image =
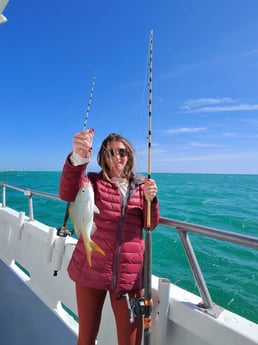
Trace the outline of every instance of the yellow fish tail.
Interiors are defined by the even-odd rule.
[[[103,255],[105,255],[105,253],[102,248],[97,245],[96,243],[91,240],[86,240],[88,241],[84,241],[85,248],[87,260],[90,266],[92,266],[91,257],[93,249],[94,250],[95,250],[102,254]]]

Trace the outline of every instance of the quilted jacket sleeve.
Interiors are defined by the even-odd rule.
[[[70,155],[72,154],[69,154],[65,162],[60,180],[59,191],[59,195],[62,200],[69,202],[73,202],[75,199],[77,193],[80,188],[85,180],[86,180],[85,173],[85,169],[86,171],[87,164],[82,165],[78,166],[73,166],[70,161]]]

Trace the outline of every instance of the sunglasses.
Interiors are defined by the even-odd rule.
[[[123,148],[118,148],[120,149],[114,149],[116,150],[112,149],[108,150],[106,149],[104,150],[106,157],[110,158],[114,156],[115,154],[119,154],[120,157],[124,157],[128,156],[128,152],[127,149]]]

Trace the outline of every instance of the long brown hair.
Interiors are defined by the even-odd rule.
[[[111,133],[104,139],[101,145],[97,156],[97,160],[100,167],[102,168],[105,178],[109,179],[111,178],[110,174],[110,170],[106,162],[107,157],[106,156],[106,152],[108,144],[114,141],[123,143],[128,153],[128,160],[124,170],[124,176],[122,176],[128,180],[129,180],[132,172],[134,168],[134,151],[132,146],[130,142],[124,137],[120,135],[115,133]]]

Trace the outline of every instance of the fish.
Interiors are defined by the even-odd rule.
[[[92,266],[92,259],[91,261],[92,252],[95,250],[105,256],[105,252],[93,240],[92,242],[91,236],[94,232],[96,230],[96,226],[93,220],[94,216],[94,213],[100,213],[99,209],[98,209],[94,203],[94,192],[90,181],[86,181],[83,185],[78,191],[76,196],[75,201],[70,204],[69,213],[71,219],[75,230],[77,235],[82,234],[87,260],[89,265]]]

